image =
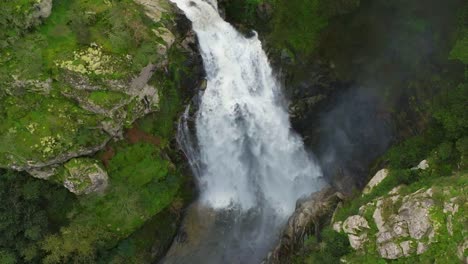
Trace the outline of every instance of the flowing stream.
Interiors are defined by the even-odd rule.
[[[256,34],[249,38],[242,35],[220,17],[215,0],[172,0],[191,21],[198,38],[199,46],[207,76],[207,87],[202,96],[195,117],[195,132],[193,136],[188,128],[189,108],[179,124],[179,143],[188,157],[199,185],[200,193],[198,204],[192,208],[187,218],[193,218],[203,230],[196,230],[197,242],[184,242],[190,246],[173,246],[163,262],[168,263],[259,263],[278,239],[280,230],[294,210],[298,199],[320,189],[323,185],[321,170],[304,148],[302,140],[291,129],[288,114],[282,102],[280,86],[274,76],[266,55]],[[186,219],[185,228],[190,229],[190,224]],[[188,236],[195,235],[186,230]]]

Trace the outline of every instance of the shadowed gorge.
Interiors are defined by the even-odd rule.
[[[214,230],[201,231],[202,241],[182,257],[175,251],[163,262],[170,263],[188,262],[192,259],[207,263],[219,263],[224,261],[253,262],[260,261],[277,238],[279,230],[290,214],[294,211],[296,200],[322,188],[321,170],[306,151],[300,138],[291,131],[288,114],[281,102],[281,90],[278,83],[274,77],[267,58],[256,35],[249,38],[244,37],[218,15],[217,2],[193,1],[174,1],[193,23],[193,27],[197,35],[207,77],[207,86],[200,98],[200,102],[195,118],[196,137],[188,135],[187,125],[181,124],[179,141],[192,164],[200,192],[198,206],[210,208],[198,210],[212,210],[216,221],[223,221],[213,225]],[[180,122],[187,122],[188,116],[184,116]],[[210,232],[205,238],[203,232]]]

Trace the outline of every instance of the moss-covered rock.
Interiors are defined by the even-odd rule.
[[[151,112],[158,110],[159,98],[158,87],[147,84],[154,72],[167,66],[169,49],[175,41],[171,28],[174,14],[168,1],[162,0],[156,3],[145,1],[97,1],[71,0],[54,2],[52,10],[52,1],[25,1],[15,0],[2,7],[2,13],[7,14],[7,19],[21,19],[27,16],[44,22],[40,25],[35,22],[25,22],[23,29],[10,33],[17,41],[5,43],[0,52],[0,143],[0,167],[37,172],[61,164],[73,158],[92,154],[103,148],[111,138],[122,138],[122,131],[136,120]]]
[[[92,192],[100,192],[104,191],[107,186],[108,182],[108,177],[107,173],[104,169],[98,162],[98,161],[86,158],[79,158],[77,159],[73,159],[69,161],[63,165],[64,168],[57,177],[69,191],[78,195],[83,194],[88,194]]]
[[[363,261],[370,255],[376,259],[380,258],[387,259],[416,259],[423,262],[432,259],[445,263],[454,263],[459,260],[457,255],[458,247],[464,243],[467,234],[465,229],[468,219],[466,215],[468,192],[466,185],[468,174],[463,174],[442,179],[436,184],[414,191],[406,186],[398,186],[383,196],[380,196],[361,206],[358,215],[350,216],[343,222],[339,221],[334,223],[335,231],[347,233],[351,246],[358,251],[343,258],[352,263]],[[363,229],[359,229],[360,233],[356,234],[353,229],[348,227],[350,222],[354,223],[357,218],[370,224]],[[356,235],[362,238],[356,244]]]

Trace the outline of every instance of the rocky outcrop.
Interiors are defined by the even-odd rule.
[[[383,181],[388,175],[388,170],[386,169],[382,169],[376,173],[366,186],[363,191],[363,194],[369,194],[372,190],[372,189]]]
[[[159,85],[164,85],[166,80],[150,81],[156,71],[166,72],[168,64],[168,51],[175,42],[175,35],[171,21],[161,18],[174,15],[172,5],[166,0],[147,1],[143,0],[135,0],[135,3],[128,3],[135,17],[139,16],[137,3],[142,5],[148,17],[159,24],[156,28],[143,21],[133,25],[147,43],[154,43],[154,50],[151,54],[152,58],[144,68],[144,59],[115,50],[111,53],[98,38],[86,46],[80,43],[75,51],[54,57],[49,70],[36,75],[26,75],[21,71],[13,71],[9,78],[0,80],[2,88],[5,87],[5,93],[1,93],[0,103],[11,113],[32,112],[29,108],[34,108],[34,116],[23,117],[21,122],[6,124],[0,132],[0,141],[5,145],[12,146],[7,148],[0,148],[0,167],[29,172],[32,176],[44,179],[51,179],[60,171],[64,169],[63,164],[80,157],[92,155],[102,149],[112,139],[121,139],[124,128],[130,126],[135,120],[159,109]],[[86,193],[105,189],[96,186],[106,181],[103,171],[87,177],[93,187],[77,188],[75,175],[65,183],[67,188],[76,193]],[[52,0],[38,0],[27,14],[34,26],[52,13]],[[24,94],[29,96],[26,101]],[[61,26],[68,28],[69,24]],[[15,111],[8,110],[15,107]]]
[[[310,234],[313,234],[318,232],[323,219],[332,214],[337,203],[344,198],[342,194],[337,192],[332,188],[328,187],[321,191],[313,194],[308,198],[298,203],[294,214],[290,217],[286,226],[282,233],[281,239],[278,244],[268,255],[264,262],[270,264],[283,263],[287,263],[291,252],[294,252],[294,249],[301,247],[305,237]]]
[[[94,160],[83,158],[78,159],[73,159],[64,164],[64,170],[59,177],[63,179],[63,185],[71,192],[78,195],[84,194],[88,194],[92,192],[102,192],[106,189],[108,182],[108,176],[106,171]]]
[[[423,254],[442,239],[448,239],[453,236],[458,232],[466,232],[462,230],[454,230],[454,226],[460,227],[466,225],[466,216],[460,211],[467,206],[466,201],[466,186],[447,186],[435,186],[424,188],[411,192],[406,191],[405,186],[397,186],[385,195],[376,198],[359,208],[359,214],[350,216],[343,221],[336,221],[332,223],[333,229],[338,232],[342,232],[348,235],[351,246],[354,250],[364,252],[370,249],[376,249],[378,254],[381,258],[394,260],[400,258]],[[387,170],[382,170],[377,173],[368,186],[377,186],[383,177],[383,173],[388,174]],[[426,162],[421,162],[418,169],[427,169]],[[457,250],[453,248],[449,250]]]

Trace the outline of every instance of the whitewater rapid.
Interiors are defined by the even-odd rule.
[[[321,170],[310,155],[305,149],[301,138],[292,131],[287,111],[281,100],[281,89],[272,71],[268,59],[256,34],[249,38],[242,35],[220,17],[215,0],[172,0],[192,22],[193,28],[198,38],[200,51],[206,72],[207,86],[201,98],[195,118],[195,135],[191,137],[187,122],[189,113],[188,108],[179,127],[179,143],[188,157],[199,185],[200,193],[199,204],[217,211],[228,211],[228,217],[233,218],[227,229],[220,233],[227,237],[218,237],[219,243],[228,243],[220,248],[231,250],[229,243],[242,243],[248,236],[237,232],[250,232],[249,237],[253,235],[255,239],[249,242],[248,250],[254,252],[263,251],[257,255],[265,254],[271,244],[275,238],[282,226],[295,209],[295,204],[298,199],[320,189],[323,185]],[[246,263],[259,261],[258,257],[240,252],[238,256],[247,255],[239,261]],[[232,254],[219,252],[220,260],[228,260]],[[249,228],[236,228],[236,224],[245,226],[247,217]],[[235,250],[243,250],[244,246]]]

